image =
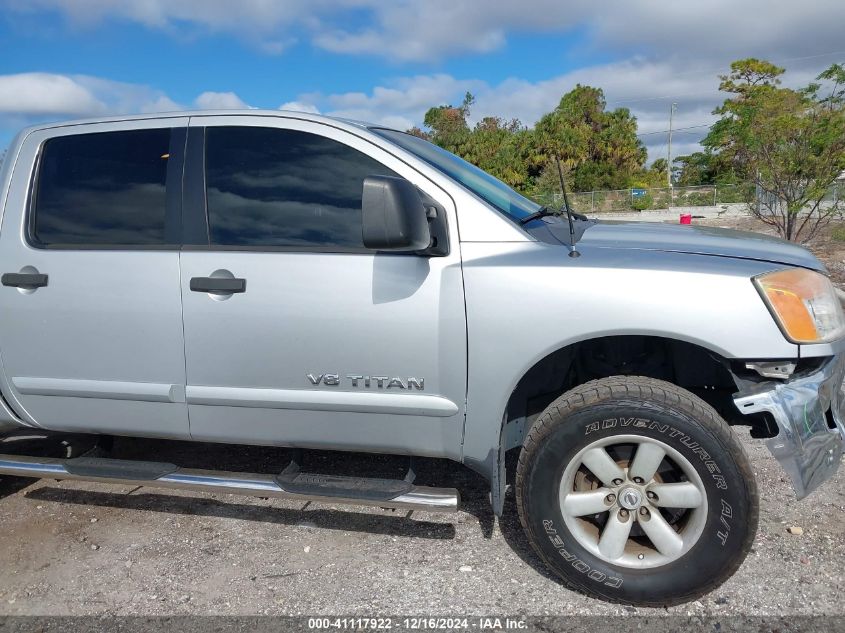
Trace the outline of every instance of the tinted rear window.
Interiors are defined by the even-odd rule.
[[[211,243],[215,245],[284,247],[363,248],[361,205],[364,179],[371,175],[397,175],[391,170],[359,151],[332,139],[301,131],[256,127],[209,127],[206,133],[206,178],[208,215]]]
[[[156,245],[165,243],[166,181],[171,129],[150,129],[63,136],[48,140],[43,147],[35,195],[34,218],[31,226],[33,240],[40,245]]]

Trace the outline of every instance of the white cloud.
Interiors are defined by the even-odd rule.
[[[578,84],[602,87],[610,108],[626,107],[637,117],[639,134],[649,150],[650,160],[665,155],[670,104],[677,103],[673,124],[673,156],[699,150],[698,142],[708,131],[707,126],[717,118],[711,112],[727,96],[718,91],[718,70],[711,68],[697,70],[670,61],[652,62],[642,57],[631,60],[583,68],[545,80],[533,82],[514,78],[493,84],[478,80],[464,80],[445,74],[399,77],[367,92],[299,95],[297,109],[307,108],[334,116],[372,122],[399,129],[407,129],[422,122],[425,110],[436,105],[460,103],[467,90],[477,97],[471,115],[471,124],[485,116],[499,116],[518,119],[531,126],[544,114],[554,109],[563,95]],[[788,72],[784,79],[785,85],[798,86],[808,83],[821,69],[817,59]]]
[[[250,107],[234,92],[216,92],[206,91],[199,95],[195,101],[195,105],[200,109],[207,109],[211,110],[218,109],[246,109]]]
[[[421,124],[425,111],[434,105],[460,102],[466,91],[483,91],[489,88],[485,82],[478,80],[460,80],[446,74],[397,77],[387,85],[374,87],[370,93],[360,92],[332,93],[327,94],[315,93],[303,93],[295,100],[282,104],[279,109],[319,114],[374,123],[402,130]]]
[[[388,128],[403,130],[407,130],[416,125],[418,125],[418,123],[399,115],[385,115],[374,121],[373,122]]]
[[[92,26],[108,19],[127,20],[178,35],[200,36],[204,33],[229,33],[251,42],[266,52],[280,53],[301,38],[310,40],[315,46],[341,54],[361,54],[382,57],[392,61],[431,61],[466,53],[483,53],[503,47],[512,33],[569,33],[578,28],[589,35],[584,45],[606,53],[629,54],[633,51],[645,51],[655,59],[724,61],[738,56],[791,57],[843,49],[840,26],[845,22],[845,4],[839,0],[815,0],[811,3],[759,0],[664,3],[651,0],[616,0],[598,4],[587,0],[535,0],[479,3],[475,0],[406,0],[398,3],[379,0],[239,0],[236,10],[229,0],[0,0],[8,9],[20,12],[57,11],[79,26]]]
[[[336,54],[377,56],[395,63],[436,61],[463,54],[481,54],[502,48],[514,33],[579,33],[583,55],[597,51],[623,61],[571,71],[539,82],[513,78],[493,84],[439,73],[394,78],[363,92],[303,94],[280,108],[366,120],[401,128],[419,124],[426,109],[433,105],[459,102],[467,89],[477,95],[473,118],[491,114],[519,118],[529,124],[556,105],[560,96],[579,83],[604,87],[610,106],[627,106],[638,116],[639,128],[652,154],[664,151],[665,136],[653,133],[667,129],[669,103],[677,101],[676,129],[712,122],[711,110],[723,98],[717,93],[718,75],[731,59],[752,55],[777,61],[787,60],[795,84],[804,82],[829,63],[843,59],[842,49],[841,26],[845,21],[845,4],[839,0],[814,0],[812,5],[764,0],[658,3],[648,0],[615,0],[598,6],[587,0],[569,0],[564,9],[558,0],[523,0],[518,3],[494,2],[480,4],[475,0],[406,0],[392,3],[379,0],[240,0],[236,11],[229,0],[0,0],[0,5],[17,12],[57,11],[80,28],[93,28],[107,20],[131,21],[181,37],[196,37],[211,33],[234,35],[270,54],[280,54],[301,39]],[[0,109],[63,114],[179,109],[180,105],[148,88],[122,84],[94,87],[76,77],[53,76],[54,89],[44,79],[23,81],[25,89],[0,90]],[[195,100],[199,108],[227,108],[247,106],[236,94],[205,92]],[[678,131],[677,147],[694,147],[706,128]]]
[[[108,79],[86,75],[51,75],[55,77],[64,77],[77,83],[90,92],[103,107],[98,110],[84,110],[67,114],[93,116],[103,114],[109,114],[142,113],[181,110],[185,108],[171,99],[161,90],[147,85],[116,81]]]
[[[121,82],[85,75],[68,75],[45,73],[24,73],[9,75],[0,75],[0,128],[10,132],[32,123],[47,120],[127,114],[182,111],[189,108],[175,101],[162,91],[146,85]],[[216,92],[208,91],[200,94],[194,101],[194,107],[201,109],[240,109],[250,107],[234,92]]]
[[[75,79],[67,76],[45,73],[24,73],[0,76],[0,112],[7,115],[31,114],[36,115],[80,115],[91,114],[105,111],[108,107],[95,96],[91,90]]]
[[[321,113],[318,108],[311,104],[298,101],[292,101],[290,102],[286,102],[279,106],[278,110],[283,110],[317,114]]]
[[[0,75],[0,137],[9,136],[24,127],[44,121],[126,114],[173,111],[186,109],[161,91],[144,85],[120,82],[84,75],[67,75],[47,73],[21,73],[23,74]]]
[[[672,61],[653,62],[643,57],[630,60],[583,68],[540,81],[513,78],[497,83],[457,78],[447,74],[419,75],[395,78],[366,92],[306,93],[281,105],[280,109],[316,113],[371,122],[399,129],[421,125],[425,111],[433,105],[459,104],[467,90],[477,96],[470,122],[492,115],[518,119],[531,126],[545,113],[553,110],[563,95],[579,83],[603,87],[610,108],[627,106],[637,118],[639,131],[652,159],[665,155],[669,105],[674,101],[678,104],[674,120],[673,156],[696,150],[698,141],[708,132],[705,126],[716,118],[710,112],[724,97],[718,90],[717,72],[714,68],[698,69]],[[120,82],[90,76],[26,73],[0,76],[0,126],[10,131],[39,120],[113,114],[175,111],[187,109],[162,92],[149,86]],[[192,105],[201,109],[234,109],[250,107],[236,93],[206,91],[197,96]],[[805,85],[826,64],[824,60],[812,59],[787,72],[785,83],[792,86]]]
[[[185,107],[177,103],[165,95],[161,95],[150,101],[143,101],[136,109],[131,106],[125,111],[131,113],[136,110],[141,113],[149,113],[172,112],[183,110]]]
[[[374,123],[403,130],[421,124],[425,111],[432,106],[461,101],[466,90],[483,90],[486,86],[485,82],[478,80],[460,80],[446,74],[438,74],[395,78],[388,86],[375,86],[371,93],[357,92],[337,93],[325,95],[313,94],[300,95],[298,101],[308,105],[331,116]]]
[[[5,122],[13,119],[16,123],[53,118],[61,118],[180,111],[189,109],[184,105],[175,101],[162,91],[146,85],[115,81],[103,78],[84,75],[68,75],[45,73],[0,74],[0,114]],[[242,109],[251,108],[236,93],[206,91],[197,96],[192,105],[199,109]]]
[[[269,0],[239,0],[236,8],[230,0],[1,0],[7,8],[22,13],[35,13],[46,10],[59,12],[78,28],[92,28],[109,19],[134,22],[153,29],[162,30],[177,36],[184,35],[193,36],[206,34],[229,33],[255,43],[267,53],[279,53],[296,41],[295,30],[312,21],[310,15],[317,6],[328,3],[317,0],[286,0],[280,3]]]
[[[508,17],[501,15],[501,6],[507,3],[445,2],[435,1],[401,3],[384,3],[373,11],[373,24],[358,31],[351,31],[339,26],[316,33],[313,40],[317,46],[336,53],[367,54],[379,56],[389,56],[392,60],[411,61],[438,59],[462,52],[486,53],[501,47],[506,42],[505,25],[511,23]],[[556,16],[567,13],[558,9],[552,13]],[[537,4],[552,5],[551,1]],[[499,22],[500,17],[507,21]]]
[[[239,0],[235,10],[231,0],[0,0],[0,9],[37,15],[46,11],[62,14],[77,28],[96,28],[108,21],[131,21],[182,39],[214,34],[233,35],[269,54],[282,54],[300,40],[341,55],[377,56],[395,64],[432,62],[466,54],[483,54],[504,47],[513,34],[544,34],[578,35],[579,54],[588,57],[598,52],[618,62],[576,70],[536,82],[513,78],[491,83],[441,73],[392,78],[363,92],[304,94],[280,107],[366,120],[402,128],[420,123],[425,110],[432,105],[459,102],[467,89],[477,95],[474,118],[489,114],[519,118],[529,124],[556,105],[559,97],[578,83],[604,87],[610,106],[628,106],[638,117],[641,132],[652,153],[659,151],[666,139],[656,132],[667,128],[669,103],[677,101],[676,129],[712,121],[711,110],[719,101],[717,73],[725,71],[730,60],[751,55],[786,63],[794,82],[803,83],[824,67],[843,58],[842,27],[845,22],[845,3],[840,0],[814,0],[810,3],[763,0],[657,3],[652,0],[611,0],[600,5],[586,0],[530,0],[479,3],[475,0],[285,0]],[[49,116],[180,109],[180,105],[153,88],[73,76],[30,74],[6,77],[0,93],[0,112],[40,113]],[[225,93],[202,93],[195,102],[198,107],[244,107],[241,97]],[[676,144],[694,146],[704,130],[679,130]]]
[[[266,54],[275,55],[281,54],[300,41],[301,37],[319,29],[319,15],[324,12],[334,14],[337,2],[333,0],[286,0],[280,3],[273,0],[239,0],[236,7],[231,0],[139,0],[135,1],[115,0],[0,0],[0,4],[20,13],[56,12],[64,16],[77,29],[93,29],[110,20],[138,23],[148,28],[162,31],[178,39],[189,40],[205,36],[222,34],[234,36]]]

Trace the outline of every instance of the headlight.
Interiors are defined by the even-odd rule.
[[[795,343],[822,343],[834,340],[845,334],[845,317],[839,300],[830,281],[825,275],[806,269],[794,268],[761,275],[753,279],[754,283],[787,339]]]

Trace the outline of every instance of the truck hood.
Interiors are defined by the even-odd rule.
[[[645,250],[694,254],[755,260],[797,266],[826,272],[824,265],[807,249],[781,239],[756,233],[702,226],[661,223],[591,220],[576,222],[577,248],[599,248]],[[554,218],[544,226],[559,243],[569,244],[568,222]],[[543,238],[535,233],[535,237]]]

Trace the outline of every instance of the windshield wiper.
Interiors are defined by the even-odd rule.
[[[550,216],[557,216],[560,212],[549,207],[544,205],[536,211],[521,219],[520,223],[524,225],[534,220]]]
[[[524,225],[534,220],[545,217],[554,216],[556,217],[561,215],[561,209],[554,210],[547,206],[542,206],[538,211],[534,212],[520,220],[520,223]],[[578,212],[569,210],[571,217],[576,220],[585,221],[589,219],[587,216]]]

